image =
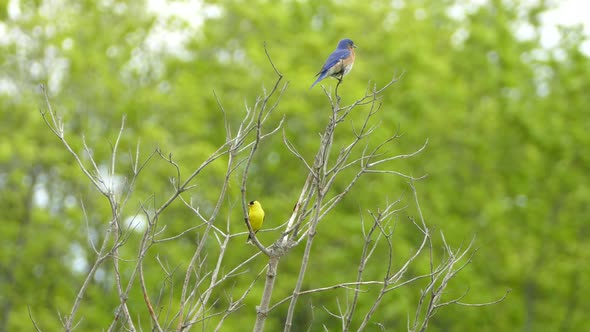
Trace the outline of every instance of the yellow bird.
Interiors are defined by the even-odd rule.
[[[262,226],[265,218],[265,213],[261,205],[258,201],[251,201],[248,205],[248,213],[249,221],[253,231],[256,233]],[[251,243],[251,235],[249,235],[246,243]]]

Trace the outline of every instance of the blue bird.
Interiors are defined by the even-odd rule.
[[[329,76],[333,77],[341,81],[344,76],[349,73],[353,66],[355,59],[355,54],[354,49],[356,46],[352,40],[347,39],[340,40],[336,49],[330,55],[323,66],[320,72],[315,76],[319,76],[315,82],[311,85],[310,89],[314,87],[319,82]]]

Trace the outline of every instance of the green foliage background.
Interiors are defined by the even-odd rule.
[[[53,105],[67,122],[67,138],[77,151],[83,154],[83,135],[95,158],[106,165],[123,116],[128,117],[117,164],[121,177],[131,176],[130,162],[139,140],[142,160],[157,148],[172,155],[186,175],[224,142],[223,116],[216,101],[214,91],[234,126],[263,89],[269,89],[276,78],[264,52],[263,43],[290,84],[272,121],[276,124],[285,115],[286,133],[305,157],[312,159],[330,110],[328,100],[319,87],[309,90],[314,75],[340,38],[352,38],[358,46],[356,66],[340,88],[345,105],[362,96],[369,85],[382,85],[403,72],[402,79],[385,93],[374,144],[399,130],[404,135],[389,148],[396,153],[411,153],[429,139],[428,149],[415,158],[399,160],[394,169],[414,176],[429,174],[417,187],[427,222],[444,232],[449,243],[459,247],[476,235],[477,255],[449,292],[450,299],[470,290],[463,302],[485,302],[500,298],[507,288],[514,290],[503,303],[483,308],[448,307],[440,311],[430,326],[432,331],[579,331],[586,327],[590,279],[588,153],[590,142],[590,61],[579,49],[587,39],[580,27],[563,27],[559,44],[554,50],[540,47],[540,16],[550,8],[547,3],[490,0],[479,6],[462,0],[432,1],[209,1],[190,8],[190,21],[149,10],[144,1],[21,1],[0,1],[0,127],[4,136],[0,143],[0,331],[31,330],[28,309],[43,330],[57,330],[61,326],[58,313],[67,314],[94,255],[88,241],[99,242],[109,219],[108,203],[92,188],[70,156],[44,123],[37,109],[44,107],[38,84],[47,83]],[[310,273],[303,288],[320,287],[354,279],[362,233],[359,215],[383,206],[375,202],[394,201],[408,189],[403,178],[368,175],[319,229]],[[307,171],[284,147],[279,135],[263,143],[250,175],[249,194],[264,203],[269,227],[281,224],[290,213]],[[105,330],[118,301],[107,263],[85,297],[80,313],[82,330]],[[182,272],[166,280],[155,256],[172,269],[185,267],[193,252],[199,229],[150,252],[153,263],[146,271],[155,296],[165,284],[181,285]],[[162,160],[153,160],[142,176],[126,214],[132,217],[141,203],[161,204],[171,192],[169,179],[176,171]],[[337,311],[336,297],[346,299],[346,290],[301,298],[313,306],[297,313],[296,329],[300,330],[312,323],[338,331],[340,323],[322,308]],[[412,316],[420,288],[416,286],[391,295],[374,318],[389,330],[405,329],[408,314]],[[223,176],[223,163],[212,164],[188,196],[210,211]],[[296,277],[302,249],[297,248],[281,263],[274,301],[289,295]],[[162,216],[169,236],[183,232],[197,218],[177,202]],[[261,281],[242,307],[226,324],[228,331],[252,325],[261,290]],[[417,214],[410,200],[408,209],[399,218],[400,228],[397,243],[401,261],[418,243],[404,216]],[[235,233],[243,230],[239,206],[239,180],[237,175],[230,188],[230,200],[221,219],[231,216]],[[240,262],[255,251],[238,238],[231,245],[229,262]],[[243,289],[264,266],[262,258],[251,265],[248,273],[226,287]],[[129,299],[130,308],[141,314],[145,330],[150,321],[138,290]],[[266,327],[270,331],[281,329],[287,305],[274,311]],[[343,125],[334,147],[346,146],[351,130]],[[132,237],[124,258],[133,259],[139,235]],[[533,32],[529,39],[519,38],[514,31],[524,25]],[[260,234],[263,243],[272,243],[279,231]],[[359,110],[350,120],[357,125],[367,110]],[[381,277],[377,269],[367,272],[375,279]],[[331,90],[335,83],[326,79],[322,84]],[[370,299],[359,308],[367,311]]]

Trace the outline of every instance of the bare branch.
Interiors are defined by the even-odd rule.
[[[47,125],[52,131],[61,141],[68,151],[74,158],[79,167],[86,176],[92,183],[99,192],[105,196],[107,196],[107,192],[103,190],[103,188],[99,179],[93,175],[91,173],[85,166],[78,155],[69,144],[65,138],[64,128],[64,124],[62,119],[56,115],[51,105],[49,98],[48,93],[44,85],[41,85],[42,90],[44,97],[47,111],[39,110],[44,120]],[[46,114],[49,113],[51,120],[51,122],[48,120]],[[93,160],[91,155],[89,159]]]
[[[41,330],[38,326],[34,318],[33,317],[31,310],[30,305],[27,305],[27,309],[29,318],[31,321],[34,327],[37,332],[41,332]]]
[[[494,305],[499,303],[505,300],[507,296],[511,293],[511,289],[507,289],[503,296],[496,300],[490,302],[478,303],[468,303],[458,302],[458,301],[453,304],[455,304],[463,306],[472,307],[480,307]]]

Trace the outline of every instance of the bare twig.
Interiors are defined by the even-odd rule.
[[[33,317],[30,306],[28,305],[27,304],[27,309],[29,318],[31,321],[34,327],[37,332],[41,332],[41,330],[38,326],[34,318]]]

